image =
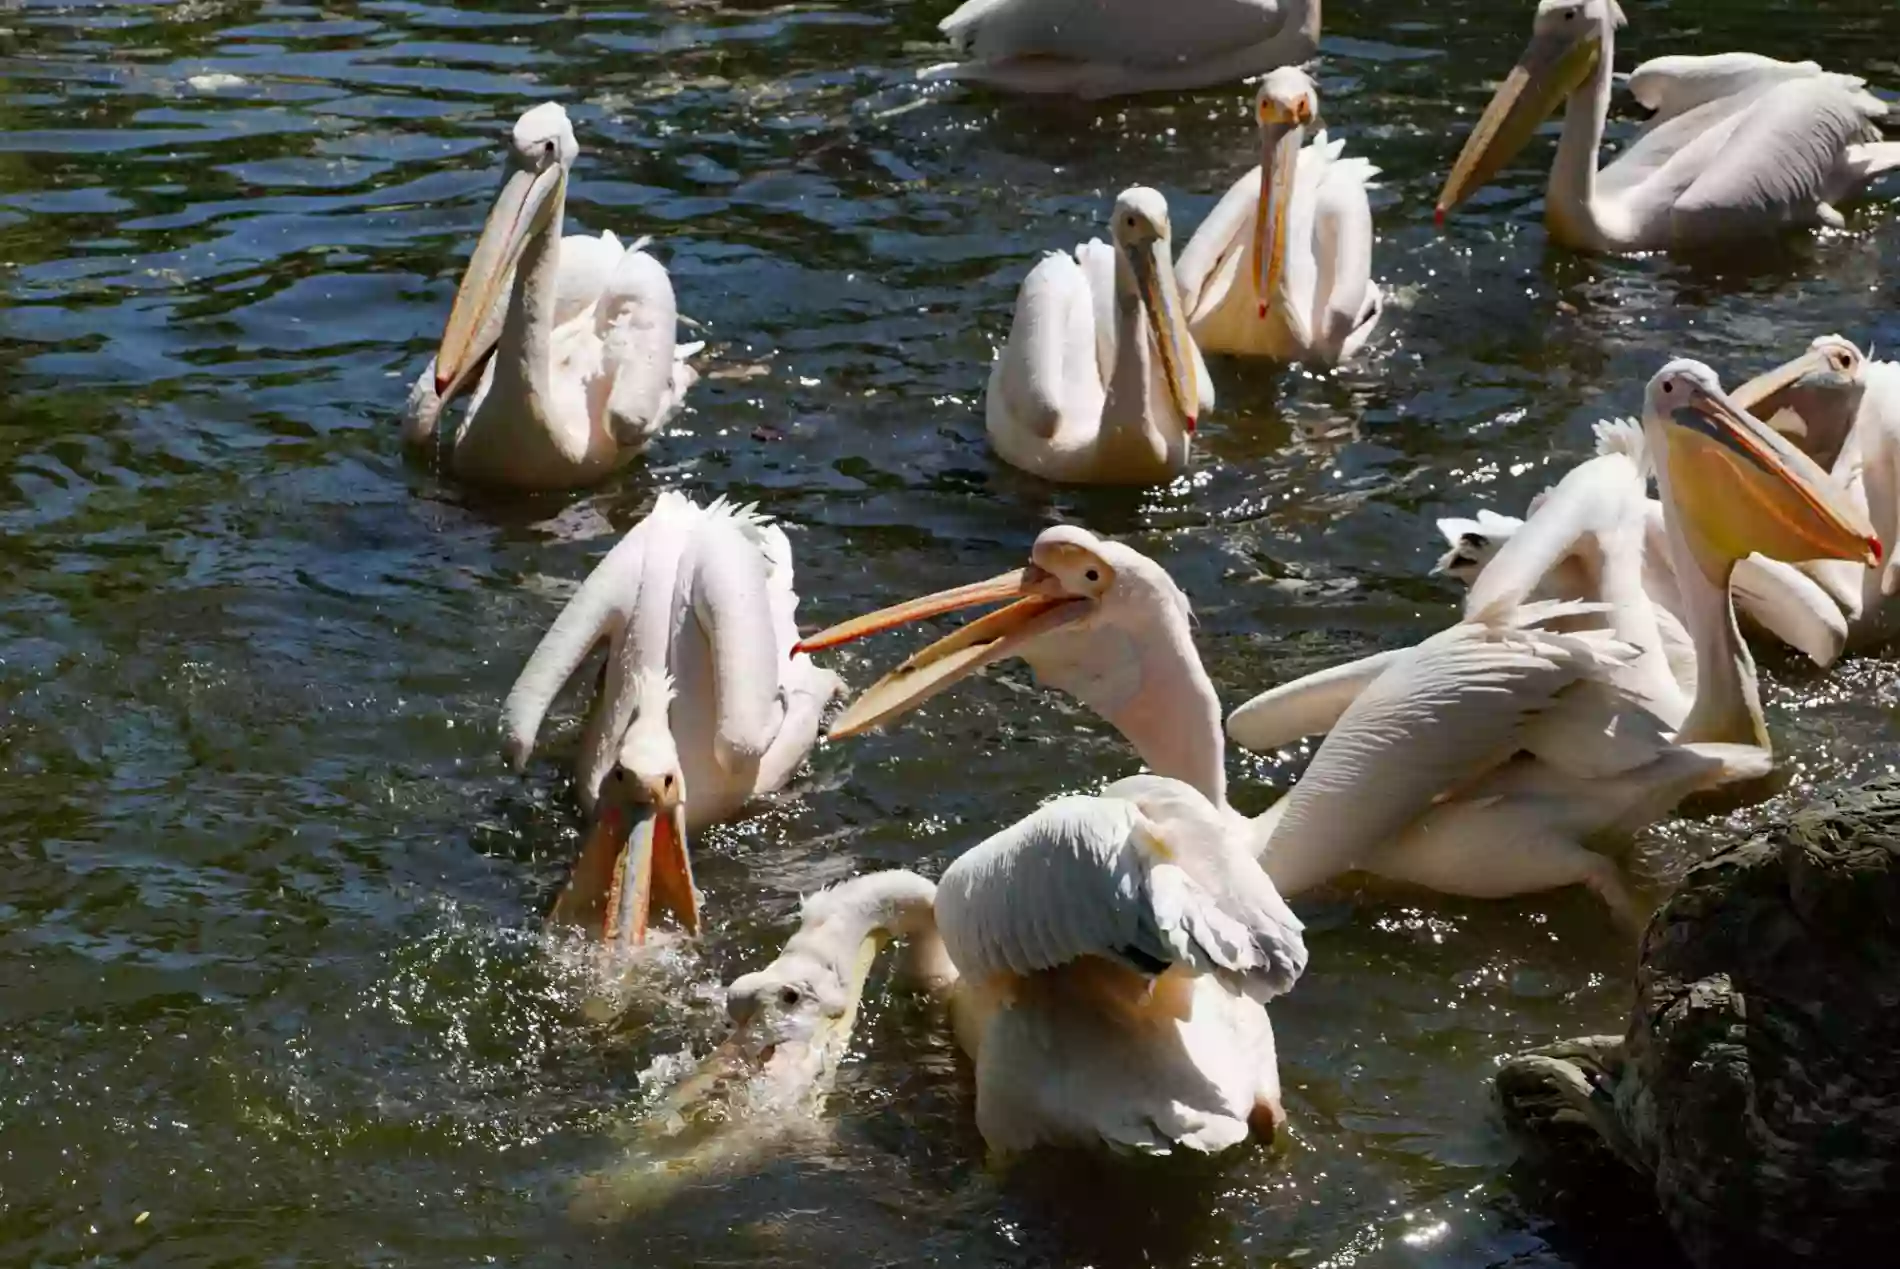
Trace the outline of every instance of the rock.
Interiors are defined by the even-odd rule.
[[[1508,1120],[1563,1156],[1612,1156],[1651,1176],[1661,1210],[1691,1261],[1701,1266],[1830,1264],[1886,1257],[1900,1241],[1900,778],[1888,778],[1796,817],[1787,826],[1720,853],[1695,869],[1650,924],[1643,943],[1632,1016],[1624,1038],[1592,1037],[1512,1058],[1496,1077]]]

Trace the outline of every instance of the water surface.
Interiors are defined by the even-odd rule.
[[[1320,82],[1327,121],[1382,167],[1377,272],[1394,299],[1370,357],[1330,377],[1222,361],[1192,474],[1150,492],[1056,490],[998,465],[984,443],[979,396],[1020,278],[1039,253],[1093,235],[1115,190],[1140,180],[1165,191],[1182,238],[1254,155],[1243,89],[1080,106],[916,86],[944,0],[557,6],[505,0],[27,4],[0,13],[0,580],[0,1261],[24,1264],[760,1264],[1586,1266],[1661,1261],[1655,1228],[1602,1201],[1575,1222],[1569,1193],[1521,1164],[1486,1088],[1499,1054],[1621,1024],[1628,949],[1587,894],[1483,904],[1344,890],[1307,901],[1313,969],[1275,1013],[1293,1130],[1288,1144],[1170,1168],[1062,1158],[1004,1176],[985,1169],[968,1080],[931,1005],[877,973],[828,1133],[634,1221],[576,1228],[562,1215],[569,1183],[617,1158],[619,1134],[651,1095],[640,1073],[713,1034],[719,981],[765,961],[793,926],[799,894],[870,867],[942,865],[1043,798],[1132,771],[1123,743],[1013,666],[941,700],[901,732],[822,749],[788,797],[696,843],[712,932],[642,980],[617,1020],[591,1007],[593,978],[535,931],[578,838],[561,732],[524,779],[504,771],[494,736],[499,700],[567,590],[666,487],[756,501],[790,530],[810,624],[1015,566],[1038,528],[1065,519],[1124,537],[1166,564],[1196,603],[1199,643],[1226,701],[1352,654],[1414,640],[1450,619],[1457,594],[1429,577],[1437,514],[1522,504],[1589,449],[1592,421],[1636,409],[1642,382],[1668,355],[1703,357],[1733,381],[1831,331],[1892,348],[1900,217],[1875,200],[1847,230],[1703,263],[1583,260],[1549,248],[1538,218],[1545,140],[1440,235],[1429,206],[1462,133],[1523,43],[1529,5],[1483,0],[1332,3]],[[645,460],[594,492],[526,501],[476,497],[402,463],[393,415],[433,343],[494,184],[499,140],[522,109],[550,97],[568,103],[581,143],[570,223],[652,236],[710,350],[691,408]],[[1895,674],[1875,658],[1824,677],[1771,653],[1766,690],[1795,789],[1761,809],[1648,834],[1641,858],[1656,878],[1809,795],[1893,768]],[[1900,8],[1855,0],[1633,3],[1619,58],[1743,47],[1818,60],[1899,87]],[[1236,801],[1257,810],[1297,774],[1305,752],[1234,760]],[[858,687],[899,655],[890,641],[846,650],[833,662]]]

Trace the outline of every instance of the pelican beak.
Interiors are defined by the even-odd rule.
[[[508,177],[489,215],[456,294],[436,357],[436,392],[444,404],[469,383],[499,338],[500,320],[518,260],[535,234],[546,227],[548,216],[565,190],[566,170],[560,163],[553,163],[540,171],[516,170]]]
[[[1293,193],[1299,153],[1305,141],[1305,126],[1312,118],[1310,103],[1302,99],[1291,114],[1282,115],[1272,102],[1264,106],[1261,126],[1262,146],[1262,177],[1255,221],[1253,246],[1259,317],[1265,319],[1277,295],[1284,268],[1288,211]]]
[[[1686,538],[1705,576],[1723,585],[1733,564],[1754,552],[1788,563],[1825,559],[1845,560],[1872,567],[1880,562],[1883,548],[1865,515],[1816,463],[1718,389],[1713,392],[1691,388],[1692,398],[1672,411],[1666,431],[1670,496],[1682,511]]]
[[[1601,52],[1601,38],[1595,34],[1575,40],[1556,33],[1535,35],[1515,67],[1497,91],[1464,146],[1437,201],[1434,218],[1442,224],[1446,214],[1487,183],[1526,145],[1535,131],[1593,71]]]
[[[1730,394],[1738,405],[1782,435],[1802,438],[1804,453],[1813,451],[1823,432],[1846,432],[1860,403],[1855,391],[1861,384],[1853,369],[1842,370],[1825,347],[1815,347],[1792,360],[1753,378]],[[1827,417],[1813,418],[1807,416],[1818,413]]]
[[[604,801],[585,839],[579,858],[547,918],[550,926],[573,926],[599,935],[604,942],[622,951],[646,944],[649,921],[656,910],[670,912],[689,936],[700,933],[699,896],[692,879],[682,805],[663,808],[641,804],[631,820],[619,805]]]
[[[1153,240],[1126,248],[1143,302],[1143,308],[1161,363],[1169,392],[1190,434],[1195,430],[1200,400],[1192,337],[1185,322],[1167,237],[1158,234]]]
[[[1015,655],[1035,639],[1080,619],[1093,609],[1092,601],[1063,595],[1054,577],[1032,564],[989,580],[932,594],[846,621],[799,642],[792,654],[822,650],[942,614],[980,605],[1011,601],[921,650],[864,692],[828,729],[831,737],[842,738],[879,725],[913,709],[937,693],[995,661]]]

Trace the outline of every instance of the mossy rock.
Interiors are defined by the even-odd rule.
[[[1900,1256],[1900,846],[1900,779],[1890,778],[1796,816],[1789,825],[1726,850],[1694,869],[1651,922],[1643,941],[1635,1003],[1625,1037],[1593,1037],[1512,1058],[1497,1076],[1507,1118],[1557,1153],[1611,1155],[1651,1176],[1662,1211],[1692,1262],[1704,1266],[1816,1264]]]

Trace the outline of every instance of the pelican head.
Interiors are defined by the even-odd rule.
[[[847,621],[802,641],[795,651],[817,651],[938,615],[980,605],[1013,601],[919,651],[865,692],[828,729],[833,737],[849,736],[911,711],[930,697],[993,662],[1011,656],[1034,657],[1104,624],[1148,628],[1158,617],[1186,629],[1187,601],[1161,567],[1127,546],[1101,539],[1078,526],[1058,525],[1045,530],[1033,543],[1030,565],[989,580],[932,594]]]
[[[1883,548],[1864,515],[1817,464],[1725,393],[1713,371],[1701,362],[1679,359],[1664,366],[1647,384],[1643,424],[1658,462],[1660,492],[1679,511],[1685,539],[1702,573],[1724,589],[1734,564],[1754,552],[1789,563],[1834,558],[1872,566],[1879,562]]]
[[[1259,318],[1265,319],[1273,302],[1284,267],[1286,230],[1300,152],[1309,126],[1318,115],[1318,93],[1309,75],[1297,66],[1284,66],[1267,73],[1256,95],[1256,113],[1261,139],[1261,184],[1253,240]]]
[[[568,172],[578,155],[578,145],[564,108],[550,101],[528,111],[515,123],[506,152],[501,191],[489,215],[456,294],[436,357],[436,392],[445,403],[470,382],[497,342],[516,266],[530,242],[542,233],[559,232]]]
[[[594,818],[569,885],[558,902],[552,920],[599,929],[607,943],[620,947],[644,945],[651,913],[656,907],[670,911],[689,934],[699,933],[698,895],[691,875],[686,828],[686,785],[669,719],[674,690],[670,676],[657,669],[641,669],[632,683],[633,719],[623,736],[614,766],[601,791]]]
[[[1495,94],[1463,148],[1438,199],[1435,212],[1438,221],[1486,183],[1521,150],[1544,120],[1594,73],[1612,31],[1624,24],[1624,16],[1616,0],[1539,0],[1531,40],[1514,68]]]
[[[879,935],[871,932],[847,948],[821,949],[793,944],[767,968],[736,978],[727,990],[727,1008],[733,1025],[727,1044],[732,1055],[775,1073],[794,1087],[824,1078],[844,1053],[868,972],[879,948]]]
[[[1838,335],[1817,337],[1803,354],[1739,386],[1732,395],[1744,408],[1779,432],[1794,439],[1796,446],[1830,470],[1858,416],[1866,386],[1864,374],[1868,359],[1854,343]]]
[[[1135,297],[1141,303],[1162,367],[1167,388],[1190,433],[1194,430],[1200,399],[1191,337],[1184,317],[1174,271],[1169,212],[1163,195],[1151,188],[1137,186],[1123,191],[1116,200],[1110,230],[1120,258],[1127,263]]]
[[[731,1029],[707,1066],[720,1074],[740,1073],[755,1081],[750,1093],[780,1108],[815,1093],[822,1094],[845,1053],[870,969],[883,943],[893,935],[940,950],[932,909],[936,886],[913,872],[894,870],[857,877],[804,899],[800,924],[771,965],[736,978],[726,990]],[[954,980],[955,971],[945,963],[946,980]]]
[[[1449,576],[1469,586],[1522,525],[1523,521],[1481,509],[1475,519],[1451,517],[1438,519],[1437,526],[1450,547],[1436,562],[1430,571],[1431,576]]]

